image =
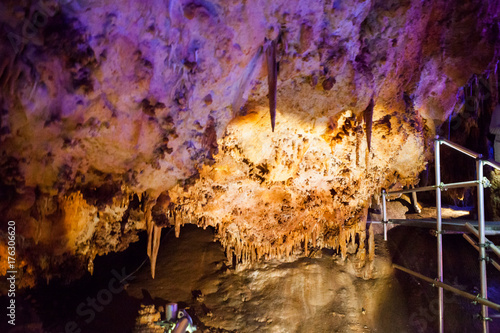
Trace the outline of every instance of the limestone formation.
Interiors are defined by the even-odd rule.
[[[69,280],[92,268],[95,256],[125,249],[145,230],[151,239],[146,251],[152,261],[152,273],[163,227],[174,227],[177,235],[184,223],[215,227],[229,258],[237,263],[297,254],[307,255],[316,247],[333,247],[345,254],[349,244],[365,240],[366,209],[382,189],[397,184],[415,186],[431,155],[429,143],[438,127],[451,116],[464,113],[463,88],[473,74],[494,73],[489,82],[498,84],[496,68],[499,52],[499,0],[449,1],[324,0],[320,1],[286,0],[233,1],[172,0],[168,1],[10,0],[0,3],[0,24],[5,34],[0,49],[0,207],[3,227],[8,220],[16,220],[20,286],[34,285],[36,277],[48,279],[62,274]],[[267,80],[266,41],[273,41],[278,71],[275,85],[276,123],[272,130],[269,106],[272,99]],[[0,241],[0,257],[6,256],[6,241]],[[0,238],[6,239],[6,227],[0,230]],[[8,268],[1,260],[0,275]]]

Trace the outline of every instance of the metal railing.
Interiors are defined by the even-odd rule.
[[[483,328],[483,332],[489,333],[489,322],[491,319],[488,315],[488,306],[499,311],[500,305],[488,301],[487,292],[487,285],[486,264],[489,258],[486,255],[486,247],[491,247],[500,258],[500,252],[497,247],[487,240],[485,236],[486,232],[484,208],[484,188],[489,186],[489,182],[484,176],[484,166],[487,165],[500,170],[500,164],[490,160],[483,159],[482,155],[442,138],[437,136],[434,141],[435,159],[435,177],[436,185],[397,191],[387,192],[382,189],[382,197],[384,240],[387,240],[387,225],[390,221],[387,218],[387,211],[386,202],[388,199],[388,195],[398,195],[408,193],[413,193],[436,190],[436,213],[437,261],[437,277],[433,285],[438,286],[439,308],[439,332],[443,333],[444,329],[444,303],[443,290],[445,289],[478,302],[482,305],[481,313],[481,317]],[[443,231],[441,191],[451,188],[471,187],[477,185],[478,213],[478,230],[469,224],[464,225],[480,240],[475,247],[479,252],[480,256],[479,261],[481,289],[480,294],[476,296],[459,290],[448,285],[443,282],[443,258],[442,239]],[[440,145],[445,145],[454,149],[476,160],[476,180],[454,183],[445,184],[441,182]],[[397,265],[392,265],[396,268],[426,281],[431,279],[418,273]],[[470,243],[470,236],[468,240]]]

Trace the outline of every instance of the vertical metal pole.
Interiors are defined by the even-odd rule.
[[[486,263],[486,250],[485,245],[486,241],[485,232],[484,200],[484,194],[483,173],[484,165],[482,160],[478,159],[476,163],[477,171],[477,176],[479,181],[477,186],[478,208],[478,227],[479,237],[480,263],[481,297],[487,300],[487,286]],[[488,313],[488,307],[483,304],[481,313],[483,322],[483,332],[485,333],[489,332]]]
[[[386,200],[386,191],[384,188],[382,191],[382,197],[383,215],[383,221],[384,237],[384,241],[387,241],[387,219]]]
[[[437,265],[438,274],[437,272],[439,282],[443,282],[443,267],[442,244],[442,225],[441,202],[441,190],[440,183],[441,185],[440,164],[440,143],[439,138],[440,137],[436,136],[434,147],[435,151],[435,168],[436,192],[436,201],[437,223],[436,229],[437,231],[437,256],[438,266]],[[439,287],[438,291],[439,303],[439,332],[442,333],[444,332],[444,307],[443,288]]]
[[[421,213],[421,209],[419,207],[417,195],[417,192],[412,192],[412,195],[413,205],[416,213],[420,214]]]

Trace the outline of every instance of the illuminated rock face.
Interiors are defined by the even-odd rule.
[[[25,284],[35,275],[50,277],[69,267],[92,269],[92,258],[112,251],[121,251],[137,238],[138,231],[148,229],[152,243],[147,252],[154,258],[155,236],[163,226],[188,222],[216,226],[223,245],[244,260],[269,256],[285,255],[308,245],[340,247],[344,254],[351,235],[363,234],[365,213],[373,195],[399,181],[402,185],[415,183],[427,157],[426,144],[437,126],[462,107],[457,96],[471,74],[491,70],[498,53],[498,23],[499,1],[393,1],[260,1],[251,3],[236,1],[42,1],[23,6],[13,1],[2,4],[2,27],[9,32],[3,41],[0,74],[2,90],[0,183],[4,216],[17,222],[18,234],[24,240],[17,246],[26,271]],[[266,39],[277,42],[276,59],[278,63],[276,132],[271,132],[265,52]],[[369,106],[373,98],[373,117]]]
[[[297,249],[304,249],[307,256],[309,246],[340,248],[342,255],[346,254],[348,243],[359,233],[361,241],[360,246],[363,253],[366,215],[373,195],[377,196],[386,182],[399,179],[408,184],[412,183],[424,166],[424,140],[419,115],[411,114],[415,121],[407,123],[402,113],[386,117],[380,111],[375,112],[371,152],[367,148],[366,135],[362,125],[350,111],[345,112],[335,121],[336,129],[331,128],[332,120],[325,117],[316,119],[296,113],[278,113],[276,131],[272,134],[269,124],[268,109],[259,107],[245,116],[239,117],[229,124],[225,135],[219,142],[219,152],[213,165],[204,166],[200,172],[200,179],[185,191],[184,187],[178,186],[170,191],[170,195],[184,214],[177,219],[179,223],[195,221],[204,226],[211,225],[218,228],[220,240],[230,253],[234,252],[237,261],[250,261],[265,257],[287,256]]]

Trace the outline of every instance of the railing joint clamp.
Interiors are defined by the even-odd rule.
[[[488,242],[488,241],[484,243],[477,243],[477,245],[479,248],[483,248],[487,249],[491,246],[491,242]]]
[[[441,235],[446,233],[442,230],[440,231],[436,230],[432,230],[434,231],[434,236],[436,237],[441,234]]]
[[[484,261],[488,263],[492,260],[491,259],[489,256],[484,256],[486,257],[479,257],[478,261],[479,260],[480,261]]]
[[[486,177],[482,177],[484,178],[481,180],[481,184],[482,183],[484,188],[488,188],[491,187],[491,183]]]
[[[493,319],[489,317],[483,317],[481,313],[479,313],[478,316],[479,320],[484,321],[493,321]]]

